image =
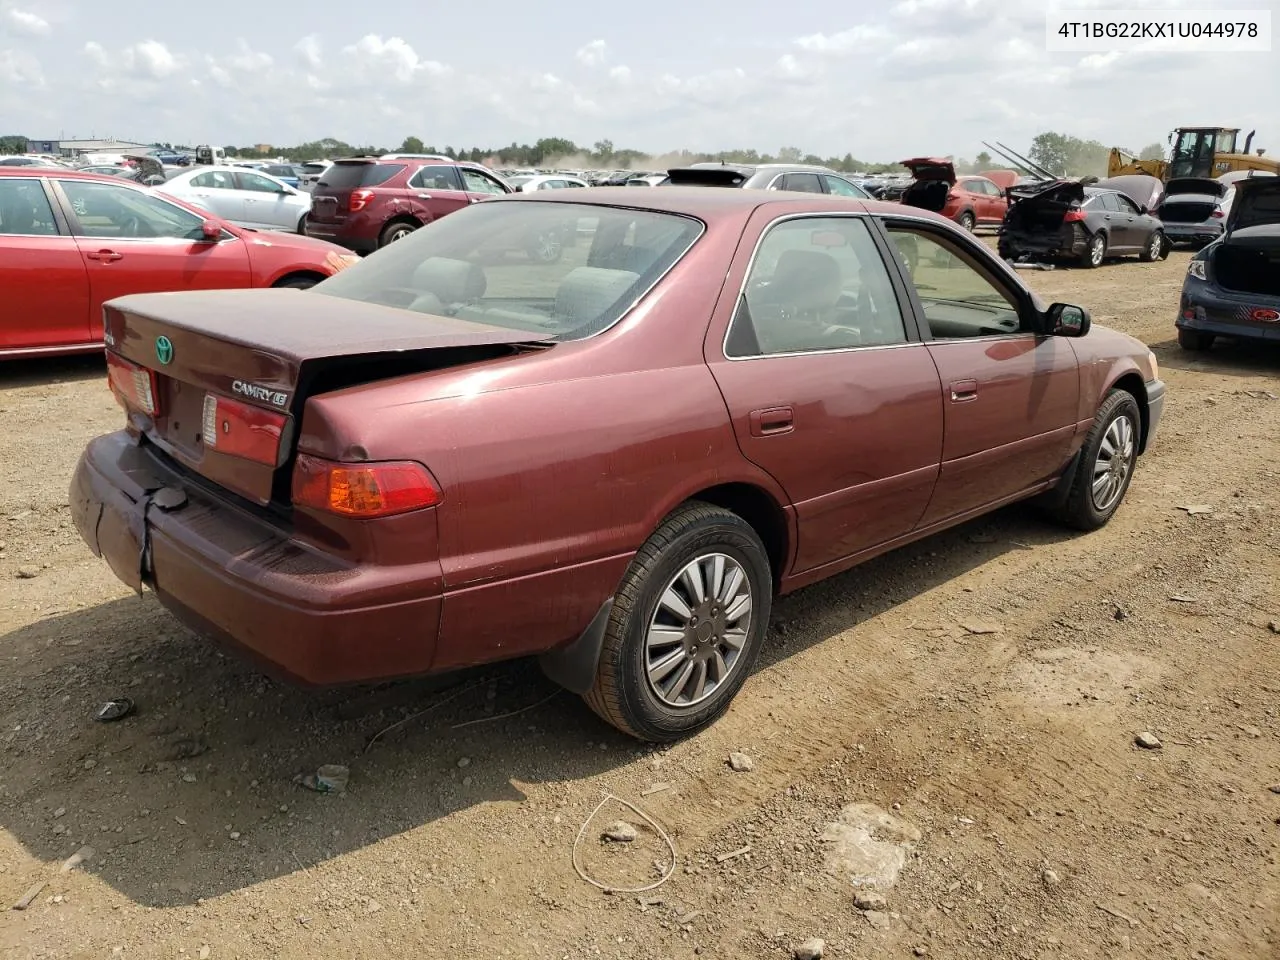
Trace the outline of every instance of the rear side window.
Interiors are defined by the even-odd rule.
[[[353,189],[376,186],[386,182],[404,169],[404,164],[370,163],[343,163],[339,162],[330,167],[321,177],[319,185],[340,190]]]
[[[457,168],[450,165],[429,165],[421,168],[409,181],[409,187],[416,189],[430,189],[459,191],[463,189],[462,184],[457,172]]]
[[[33,179],[4,178],[0,182],[0,235],[52,236],[58,233],[52,209],[40,181]]]
[[[817,175],[812,173],[793,173],[784,175],[777,183],[775,188],[788,191],[817,193],[822,193],[823,189]]]

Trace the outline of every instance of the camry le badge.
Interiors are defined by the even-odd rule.
[[[173,358],[174,350],[172,343],[167,337],[162,335],[156,339],[155,347],[157,358],[161,364],[169,364]]]

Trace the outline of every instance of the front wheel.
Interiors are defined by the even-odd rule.
[[[756,531],[735,513],[705,503],[690,502],[670,515],[644,544],[632,562],[614,599],[593,687],[583,698],[607,722],[636,738],[654,742],[671,742],[707,727],[723,713],[748,676],[766,635],[772,599],[772,577],[768,556]]]
[[[1131,482],[1141,435],[1141,415],[1136,399],[1127,391],[1116,389],[1109,393],[1099,408],[1092,426],[1078,455],[1078,462],[1070,489],[1058,510],[1057,518],[1068,526],[1087,531],[1098,529],[1107,523],[1118,509]]]
[[[297,229],[297,234],[306,236],[306,228],[309,216],[307,213],[303,213],[298,222]]]
[[[1167,244],[1164,233],[1156,229],[1152,234],[1140,255],[1140,260],[1144,262],[1153,262],[1167,256],[1165,252]]]

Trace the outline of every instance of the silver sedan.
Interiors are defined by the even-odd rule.
[[[158,188],[162,192],[190,203],[237,225],[252,228],[303,233],[306,217],[310,208],[310,196],[269,175],[245,168],[217,166],[199,166],[178,174]]]

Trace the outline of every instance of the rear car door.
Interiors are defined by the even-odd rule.
[[[44,181],[38,177],[0,176],[0,288],[5,294],[0,300],[0,351],[88,343],[97,335],[91,329],[88,273],[75,241],[69,234],[65,221],[56,213]]]
[[[293,231],[297,229],[301,213],[298,207],[288,201],[293,195],[286,192],[274,181],[257,173],[241,171],[235,174],[238,189],[244,198],[246,215],[250,223],[268,228]]]
[[[940,374],[945,408],[945,429],[939,485],[923,521],[926,526],[997,505],[1058,474],[1074,451],[1080,387],[1077,357],[1069,339],[1034,333],[1034,306],[1027,292],[1000,271],[985,247],[936,224],[886,217],[885,226],[896,247],[913,253],[900,259],[898,266],[906,277],[928,351]]]
[[[1107,192],[1095,196],[1091,208],[1101,208],[1102,216],[1108,236],[1108,252],[1118,252],[1130,251],[1134,246],[1133,227],[1129,219],[1123,215],[1115,193]]]
[[[235,175],[229,171],[205,171],[191,177],[185,190],[181,191],[182,198],[218,217],[236,223],[247,223],[244,198],[235,181]]]
[[[94,337],[101,336],[102,303],[116,297],[134,293],[251,287],[253,283],[248,252],[242,240],[226,231],[217,242],[204,239],[202,217],[141,188],[75,179],[54,181],[89,277],[91,322]]]
[[[465,189],[457,167],[449,164],[435,164],[421,167],[408,181],[410,196],[415,198],[426,207],[432,219],[437,219],[464,207],[473,201]]]
[[[887,249],[862,215],[778,217],[763,207],[753,216],[728,276],[703,352],[724,397],[742,454],[776,478],[796,510],[799,534],[793,573],[825,567],[905,534],[917,525],[934,491],[942,445],[943,405],[938,373],[913,324],[904,321],[903,292],[885,264]]]
[[[1131,200],[1123,194],[1116,193],[1109,195],[1117,208],[1117,219],[1123,222],[1128,246],[1135,250],[1141,251],[1146,245],[1157,224],[1153,219],[1145,217]]]

